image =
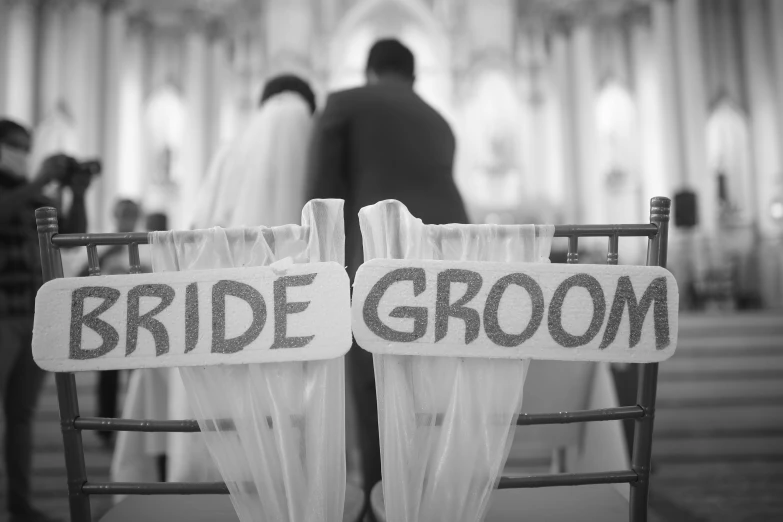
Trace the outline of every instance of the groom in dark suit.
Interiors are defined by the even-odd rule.
[[[467,223],[466,211],[453,179],[453,163],[456,139],[445,119],[414,92],[414,57],[410,50],[397,40],[388,39],[376,42],[370,51],[366,71],[366,86],[331,94],[314,131],[310,157],[308,198],[341,198],[345,200],[346,232],[346,261],[351,279],[363,260],[362,242],[357,214],[362,207],[387,199],[396,199],[405,204],[412,214],[429,224]],[[354,345],[348,356],[348,371],[358,411],[365,489],[368,494],[373,485],[381,479],[378,419],[372,356]]]

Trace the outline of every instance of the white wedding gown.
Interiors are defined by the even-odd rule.
[[[276,226],[298,222],[305,201],[304,189],[307,151],[311,132],[312,120],[308,104],[297,94],[284,92],[269,99],[253,114],[245,130],[230,144],[218,152],[212,162],[206,181],[200,190],[190,223],[197,229],[219,226],[226,228],[249,226]]]
[[[274,226],[299,223],[305,201],[305,169],[312,123],[312,117],[307,103],[297,94],[285,92],[268,99],[251,117],[247,126],[235,140],[217,153],[198,196],[194,214],[188,221],[194,229]],[[111,469],[112,480],[120,482],[157,481],[156,455],[167,454],[167,481],[186,482],[220,480],[220,476],[211,461],[202,440],[195,434],[119,432]],[[136,370],[131,375],[123,412],[123,418],[148,419],[187,419],[193,417],[178,369]]]

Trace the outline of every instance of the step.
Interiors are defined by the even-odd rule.
[[[692,431],[698,433],[714,431],[769,430],[783,430],[783,405],[763,405],[750,407],[744,406],[732,406],[721,408],[671,408],[665,409],[659,408],[656,413],[655,426],[655,433],[672,432],[683,432]]]
[[[717,379],[709,380],[691,381],[687,380],[679,381],[668,381],[659,385],[657,398],[659,406],[664,401],[674,401],[680,399],[706,399],[737,398],[753,398],[766,399],[772,397],[780,397],[783,393],[783,381],[775,379],[750,379],[726,380]]]
[[[754,459],[772,461],[783,461],[783,439],[778,434],[768,437],[761,436],[747,437],[696,437],[685,439],[670,439],[664,438],[654,439],[654,453],[658,461],[663,462],[671,460],[677,460],[681,462],[696,461],[700,462],[707,460],[714,462],[728,460],[732,461]]]
[[[780,320],[783,316],[783,310],[770,310],[768,311],[721,313],[695,313],[681,312],[679,319],[680,331],[689,333],[707,331],[718,329],[724,330],[737,329],[766,329],[783,331],[783,325]]]
[[[783,335],[773,336],[766,336],[736,338],[725,336],[689,338],[679,337],[675,357],[690,356],[702,356],[719,357],[735,355],[743,356],[772,355],[783,352]]]
[[[680,506],[686,507],[694,518],[687,519],[696,522],[722,522],[755,521],[764,522],[778,520],[783,512],[783,492],[780,487],[769,486],[762,489],[754,488],[739,491],[731,488],[716,491],[698,484],[682,485],[671,486],[665,483],[656,483],[653,478],[652,486],[656,493],[673,500]],[[674,522],[679,518],[668,518]]]
[[[704,462],[696,466],[690,463],[673,461],[658,465],[656,456],[658,439],[656,435],[653,448],[653,482],[662,481],[668,484],[685,485],[691,483],[699,483],[705,485],[739,483],[749,485],[765,486],[769,484],[783,484],[783,467],[778,464],[759,461],[733,462]]]
[[[741,374],[745,372],[761,371],[766,372],[774,371],[783,372],[783,351],[780,355],[752,357],[728,357],[710,358],[704,357],[678,358],[676,354],[669,360],[661,364],[659,368],[659,375],[666,375],[685,374],[689,375],[702,374],[719,375],[723,378],[731,378],[731,374]]]

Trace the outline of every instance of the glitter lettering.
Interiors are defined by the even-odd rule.
[[[469,344],[478,337],[480,328],[480,317],[477,310],[463,306],[477,296],[482,284],[483,280],[480,274],[474,271],[458,269],[448,269],[439,273],[437,279],[437,294],[435,312],[435,341],[437,342],[447,336],[449,316],[465,321],[465,344]],[[468,284],[464,295],[452,304],[450,300],[451,284],[456,282]]]
[[[287,320],[289,314],[300,313],[307,309],[311,301],[297,302],[287,302],[287,287],[304,286],[312,284],[317,274],[313,273],[311,274],[279,277],[274,283],[274,315],[275,321],[274,342],[270,349],[285,348],[300,348],[306,346],[315,336],[315,335],[294,337],[287,337]]]
[[[119,335],[116,329],[106,322],[97,317],[114,305],[120,297],[120,292],[114,288],[104,287],[91,287],[79,287],[72,292],[71,307],[69,358],[80,360],[90,359],[100,357],[108,353],[118,345]],[[86,350],[82,348],[82,331],[84,325],[95,331],[102,339],[102,343],[98,348]],[[87,297],[103,299],[102,303],[91,312],[84,316],[84,302]]]
[[[137,346],[139,328],[146,328],[153,336],[157,357],[169,352],[169,337],[165,326],[153,317],[170,305],[174,298],[175,294],[174,290],[171,286],[163,284],[148,284],[133,287],[127,294],[127,312],[126,357],[134,352]],[[161,301],[155,308],[143,315],[139,315],[141,297],[158,297]]]
[[[551,337],[561,346],[571,348],[582,346],[592,341],[598,333],[605,317],[606,305],[603,289],[596,278],[585,273],[581,273],[572,276],[563,281],[556,290],[549,308],[548,325]],[[593,313],[590,325],[584,334],[579,337],[566,332],[562,325],[562,308],[568,291],[575,287],[584,287],[588,292],[592,300],[593,308]]]
[[[399,306],[393,309],[389,315],[395,318],[408,318],[414,320],[413,329],[410,333],[393,329],[381,321],[378,310],[381,299],[385,293],[393,284],[404,281],[409,281],[413,283],[414,297],[420,294],[426,289],[426,274],[423,268],[400,268],[387,273],[376,282],[369,292],[363,306],[363,319],[368,328],[376,335],[387,341],[398,342],[412,342],[423,337],[426,333],[428,317],[428,309],[423,307]]]
[[[544,297],[540,286],[535,280],[526,274],[516,273],[501,277],[493,286],[488,295],[484,310],[484,327],[488,338],[497,345],[507,347],[514,347],[521,344],[533,336],[538,329],[542,321],[544,313]],[[530,321],[524,330],[520,333],[515,335],[504,332],[499,325],[498,312],[500,301],[507,288],[513,284],[524,288],[530,296],[532,308]]]
[[[212,288],[212,353],[218,353],[229,354],[238,352],[258,338],[265,324],[267,312],[265,302],[259,291],[247,284],[229,280],[220,280]],[[229,339],[225,339],[226,299],[229,295],[243,300],[250,306],[252,313],[252,323],[242,335]]]
[[[614,341],[623,316],[623,311],[627,302],[630,327],[629,347],[633,348],[639,343],[645,318],[650,307],[653,303],[653,319],[656,342],[656,350],[666,348],[670,343],[666,278],[660,277],[653,280],[645,291],[638,304],[630,277],[622,275],[618,280],[617,288],[607,325],[600,348],[605,349]]]

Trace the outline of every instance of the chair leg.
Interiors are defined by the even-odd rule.
[[[553,450],[552,455],[552,462],[550,471],[552,474],[556,474],[565,473],[567,466],[567,447],[560,447]]]

